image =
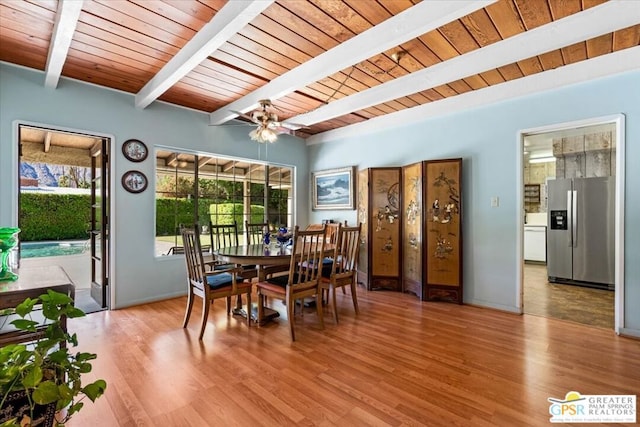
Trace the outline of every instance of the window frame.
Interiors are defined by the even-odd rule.
[[[207,226],[211,217],[208,213],[206,218],[202,218],[203,212],[200,202],[204,198],[200,193],[200,185],[193,185],[190,192],[179,197],[178,181],[180,177],[193,177],[194,183],[199,182],[203,174],[211,179],[241,183],[241,193],[234,192],[228,196],[230,203],[241,203],[243,207],[242,219],[246,219],[251,210],[245,199],[249,196],[253,201],[262,199],[258,205],[265,206],[264,217],[278,219],[271,225],[276,228],[282,225],[291,227],[295,224],[296,212],[296,166],[273,162],[204,152],[169,146],[154,146],[154,153],[154,241],[154,251],[156,257],[172,255],[165,236],[172,237],[171,246],[181,246],[179,231],[180,226],[192,226],[197,222],[201,230],[204,245],[209,238]],[[159,229],[166,228],[168,221],[166,217],[161,227],[159,223],[159,200],[166,198],[159,196],[159,181],[162,174],[170,173],[175,172],[174,195],[168,198],[174,201],[173,223],[176,229],[175,234],[158,234]],[[246,182],[264,186],[266,182],[272,190],[281,189],[286,190],[286,212],[281,209],[283,200],[279,199],[279,205],[274,215],[268,195],[275,192],[271,191],[258,197],[246,193]],[[178,200],[195,200],[190,221],[180,221],[182,216],[177,212]],[[279,175],[278,183],[274,185],[270,178],[274,173],[269,168],[276,168],[275,174],[286,171]],[[241,245],[244,241],[244,221],[238,224]],[[262,179],[252,177],[261,167],[265,171]],[[234,171],[230,174],[220,170],[223,166]],[[176,165],[162,164],[168,157]],[[244,169],[244,174],[235,175],[236,169]],[[216,170],[201,172],[207,166]],[[207,200],[215,198],[215,194],[210,194]],[[190,163],[184,160],[185,157],[194,160]],[[195,165],[202,161],[200,168]],[[223,179],[230,175],[232,179]],[[288,179],[283,178],[288,172]],[[208,161],[201,160],[209,157]],[[283,197],[281,192],[278,197]]]

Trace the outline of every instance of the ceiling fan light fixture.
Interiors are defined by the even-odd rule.
[[[259,127],[253,130],[249,134],[251,139],[260,143],[274,143],[277,139],[277,134],[271,129],[267,127],[263,126],[259,126]]]

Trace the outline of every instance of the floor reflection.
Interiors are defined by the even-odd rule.
[[[614,292],[570,285],[555,284],[547,282],[547,271],[545,265],[525,264],[524,271],[524,284],[523,309],[524,313],[549,317],[610,329],[614,329]]]

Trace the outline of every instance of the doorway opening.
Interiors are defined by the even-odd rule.
[[[619,331],[622,306],[622,284],[620,252],[623,237],[617,225],[622,223],[623,202],[621,194],[624,177],[622,170],[624,162],[623,115],[570,123],[523,131],[520,135],[522,169],[522,218],[520,222],[522,240],[520,304],[523,313],[555,318]]]
[[[88,313],[109,308],[109,235],[108,231],[109,193],[109,174],[108,152],[111,140],[103,136],[20,123],[17,130],[19,148],[18,153],[19,178],[18,187],[18,225],[21,230],[17,262],[20,267],[35,267],[54,264],[62,266],[76,286],[76,306]]]

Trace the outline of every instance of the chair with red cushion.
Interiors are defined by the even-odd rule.
[[[294,319],[295,315],[294,310],[297,300],[315,296],[317,313],[321,328],[324,328],[321,295],[319,284],[322,268],[313,268],[313,266],[321,266],[324,255],[325,235],[326,229],[301,231],[297,225],[294,230],[292,252],[288,275],[274,277],[257,282],[258,304],[258,318],[260,322],[263,317],[265,298],[270,297],[281,300],[286,304],[291,340],[295,341]]]

